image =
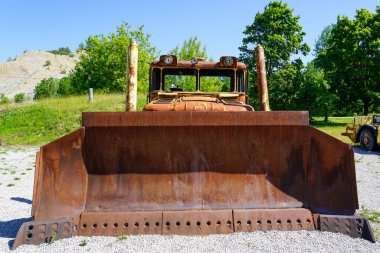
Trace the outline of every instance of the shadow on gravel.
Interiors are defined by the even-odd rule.
[[[360,145],[355,145],[351,146],[353,147],[355,153],[365,155],[375,155],[380,156],[380,152],[379,150],[375,151],[366,151],[361,148]]]
[[[19,197],[12,197],[9,199],[16,201],[28,204],[32,204],[32,201],[28,199]]]
[[[28,218],[23,218],[6,221],[0,221],[0,237],[7,238],[15,238],[19,229],[24,222],[27,222],[32,220],[32,218],[30,217]],[[8,241],[9,250],[10,249],[11,249],[13,245],[14,239],[12,239]]]
[[[27,222],[32,220],[32,218],[30,217],[28,218],[23,218],[6,221],[0,221],[0,237],[7,238],[15,238],[19,229],[24,222]]]

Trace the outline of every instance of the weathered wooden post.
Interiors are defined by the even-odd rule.
[[[255,54],[256,64],[257,76],[259,95],[259,103],[260,111],[270,111],[268,92],[268,88],[266,75],[266,71],[264,54],[264,50],[262,46],[258,44],[256,48],[255,49]]]
[[[128,71],[127,82],[126,107],[126,111],[136,111],[137,105],[137,78],[138,56],[138,46],[136,42],[132,41],[129,46],[128,55]]]

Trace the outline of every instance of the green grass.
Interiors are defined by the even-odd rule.
[[[125,93],[120,94],[95,94],[93,103],[88,102],[88,96],[86,95],[63,98],[47,99],[31,103],[0,105],[0,137],[4,145],[40,145],[45,144],[73,131],[81,127],[82,112],[99,111],[125,111]],[[313,126],[347,143],[352,143],[349,138],[341,135],[345,130],[345,124],[353,122],[353,117],[349,118],[329,118],[329,122],[324,122],[322,118],[315,118],[309,123]],[[146,95],[142,93],[138,93],[138,110],[141,110],[146,103]]]
[[[39,145],[47,143],[75,130],[81,127],[81,116],[82,112],[111,111],[125,111],[125,93],[121,94],[94,94],[94,102],[90,103],[87,95],[64,98],[59,98],[42,100],[34,103],[12,104],[0,106],[0,137],[4,145]],[[145,94],[138,94],[138,110],[141,110],[146,100]]]
[[[326,123],[323,118],[322,118],[317,117],[310,121],[310,125],[346,143],[353,144],[351,140],[347,137],[346,136],[342,136],[341,133],[344,133],[346,129],[346,124],[349,123],[353,123],[354,120],[353,117],[330,117]]]
[[[368,220],[372,222],[379,223],[380,221],[380,212],[375,211],[371,211],[363,207],[362,206],[362,211],[361,209],[360,214],[367,218]]]

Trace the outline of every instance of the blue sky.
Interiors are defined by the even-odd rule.
[[[0,0],[0,63],[5,61],[10,57],[22,54],[24,50],[50,50],[66,46],[73,50],[90,35],[105,34],[115,31],[116,27],[121,24],[123,20],[129,23],[135,30],[139,25],[144,25],[144,31],[151,34],[151,43],[155,46],[164,54],[191,36],[196,36],[206,46],[208,55],[217,58],[223,55],[239,55],[238,47],[242,45],[243,33],[245,26],[252,23],[257,12],[261,12],[270,1],[258,0],[238,0],[234,1],[198,0],[187,1],[169,0],[154,1],[142,0],[107,1],[93,0],[49,0]],[[294,10],[294,14],[301,16],[300,23],[306,33],[305,40],[313,49],[315,41],[324,27],[336,21],[338,15],[345,15],[353,18],[357,9],[366,8],[374,12],[380,2],[376,0],[321,0],[317,1],[283,0]],[[303,60],[308,61],[314,58],[311,54]]]

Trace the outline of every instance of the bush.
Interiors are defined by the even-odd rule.
[[[17,103],[21,103],[25,101],[26,99],[25,93],[17,93],[14,97],[14,101]]]
[[[47,78],[49,79],[44,79],[35,87],[34,92],[35,94],[33,99],[36,100],[38,100],[46,98],[56,97],[59,86],[59,80],[54,78]]]
[[[10,99],[7,97],[2,93],[0,93],[0,104],[4,105],[5,104],[9,104],[10,103]]]
[[[45,66],[50,66],[51,65],[51,61],[49,60],[47,60],[44,65]]]
[[[62,79],[56,79],[52,78],[44,79],[35,87],[34,92],[35,94],[33,99],[38,100],[46,98],[50,98],[62,96],[69,96],[75,94],[75,92],[74,88],[72,84],[71,78],[67,77],[63,77]]]
[[[71,50],[67,47],[60,47],[59,49],[55,50],[48,51],[48,52],[58,55],[67,55],[71,56],[72,54]]]
[[[71,82],[71,79],[68,77],[64,77],[59,81],[58,86],[57,94],[61,96],[68,96],[74,94],[74,92],[75,92]]]

